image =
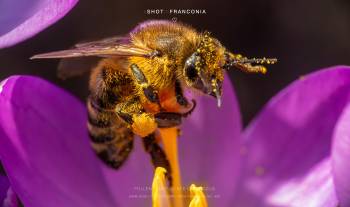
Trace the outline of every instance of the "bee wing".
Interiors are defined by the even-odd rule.
[[[121,44],[124,43],[129,43],[130,41],[129,37],[125,36],[116,36],[112,37],[106,38],[99,40],[95,41],[91,41],[83,42],[77,44],[74,46],[78,48],[81,47],[92,46],[99,45],[104,46],[102,45],[107,45],[119,43]]]
[[[40,54],[31,57],[31,59],[56,58],[63,58],[84,57],[90,56],[107,57],[130,56],[151,56],[153,51],[149,48],[145,48],[132,44],[128,37],[112,37],[97,41],[82,43],[75,45],[75,47],[71,49]]]
[[[57,75],[59,78],[64,80],[70,78],[77,77],[89,72],[95,67],[96,67],[98,63],[101,58],[100,57],[96,57],[90,56],[92,57],[83,57],[67,58],[61,59],[58,65],[57,70]]]

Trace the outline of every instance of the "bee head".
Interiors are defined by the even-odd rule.
[[[183,72],[186,82],[188,86],[196,89],[204,93],[212,96],[216,98],[218,106],[219,107],[221,106],[222,84],[224,76],[223,67],[225,63],[225,52],[219,41],[211,37],[207,31],[201,35],[201,40],[199,45],[195,52],[190,55],[186,60]]]

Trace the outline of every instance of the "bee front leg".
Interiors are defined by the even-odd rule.
[[[182,88],[179,80],[176,80],[175,83],[175,94],[177,102],[179,105],[187,108],[190,108],[187,112],[183,113],[182,114],[183,117],[186,117],[191,114],[194,110],[196,106],[196,104],[195,100],[192,100],[192,104],[190,104],[186,97],[183,94],[183,90]]]
[[[185,113],[167,112],[160,112],[154,115],[154,116],[159,128],[168,128],[177,126],[181,125],[182,121],[182,118],[186,118],[188,116],[193,112],[196,107],[196,103],[195,100],[192,100],[192,105],[190,110]]]
[[[160,107],[160,103],[157,91],[153,89],[153,88],[149,83],[141,69],[135,64],[130,65],[133,76],[136,78],[138,85],[139,83],[142,88],[143,92],[145,96],[149,101],[153,103],[157,103]]]
[[[179,80],[176,80],[175,83],[175,93],[176,99],[178,104],[182,106],[187,107],[189,103],[187,99],[185,98],[187,97],[184,97],[182,88]]]
[[[182,123],[182,114],[173,112],[161,112],[154,115],[159,128],[168,128],[178,126]]]

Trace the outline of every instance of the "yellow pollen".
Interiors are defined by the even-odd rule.
[[[171,173],[173,181],[173,188],[169,189],[167,185],[167,180],[165,176],[167,172],[165,168],[159,167],[156,168],[152,185],[152,207],[184,207],[184,201],[187,195],[186,191],[183,191],[182,189],[179,165],[177,144],[178,128],[163,128],[159,129],[164,149],[170,164],[172,172]],[[190,207],[208,207],[207,201],[202,187],[196,187],[193,183],[190,187],[191,200],[189,206]]]
[[[262,74],[266,74],[267,70],[266,67],[262,66],[261,67],[261,72]]]
[[[136,134],[142,137],[144,137],[148,135],[156,129],[157,127],[156,123],[154,121],[149,115],[145,114],[140,114],[142,115],[133,115],[133,117],[132,117],[134,122],[131,127]]]
[[[165,169],[161,167],[157,167],[155,171],[154,177],[152,185],[152,206],[155,207],[169,207],[171,206],[170,197],[168,194],[166,183],[165,172],[166,174],[166,169]]]
[[[169,190],[167,187],[165,174],[167,173],[166,169],[161,167],[157,167],[155,171],[155,172],[152,185],[152,207],[178,207],[176,204],[172,205],[169,194]],[[202,187],[196,187],[193,183],[190,187],[190,190],[191,200],[189,204],[189,207],[208,207],[207,200]]]
[[[191,193],[192,199],[189,205],[189,207],[208,207],[207,201],[204,193],[203,192],[203,188],[201,187],[196,187],[193,183],[190,187],[190,191]]]

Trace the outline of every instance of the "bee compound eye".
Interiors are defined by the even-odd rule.
[[[198,76],[197,71],[194,65],[192,64],[188,65],[186,65],[185,70],[185,76],[191,81],[195,81]]]

